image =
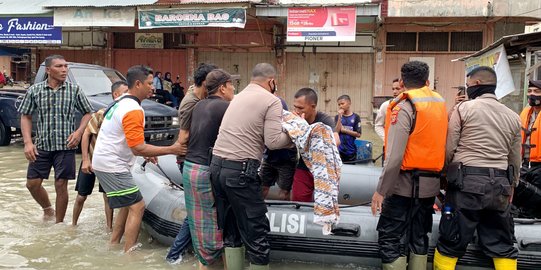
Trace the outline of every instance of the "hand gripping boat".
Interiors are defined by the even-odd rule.
[[[378,250],[376,225],[378,221],[378,217],[373,217],[368,206],[364,206],[369,201],[376,187],[381,168],[364,165],[343,165],[340,187],[339,200],[341,205],[340,222],[333,230],[333,235],[323,235],[320,226],[313,223],[313,206],[309,203],[291,202],[268,200],[268,216],[271,232],[269,236],[271,247],[271,255],[273,259],[324,263],[355,264],[366,266],[380,266]],[[181,178],[174,156],[159,157],[159,166],[148,164],[142,168],[143,159],[139,157],[131,172],[142,193],[146,206],[142,224],[153,238],[166,245],[172,244],[186,215],[183,190],[180,186]],[[541,269],[541,220],[522,219],[515,221],[515,234],[519,251],[518,269]],[[459,260],[457,269],[494,269],[492,261],[484,255],[475,244],[470,244],[467,254]],[[439,214],[434,214],[433,232],[430,237],[429,262],[433,259],[434,248],[438,237]]]

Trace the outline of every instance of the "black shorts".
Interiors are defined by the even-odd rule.
[[[79,169],[76,183],[75,187],[75,191],[78,191],[78,194],[82,196],[86,196],[91,195],[94,188],[95,184],[96,177],[94,173],[87,174],[85,173],[81,170],[82,163],[82,161]],[[100,183],[99,186],[99,192],[104,193],[105,193]]]
[[[351,161],[355,161],[357,158],[355,153],[353,154],[346,154],[341,152],[339,153],[342,161],[345,162]]]
[[[272,186],[276,183],[282,190],[290,191],[292,187],[293,180],[297,164],[296,157],[288,161],[276,164],[266,162],[265,160],[262,162],[261,169],[259,174],[262,182],[262,185],[268,187]]]
[[[75,150],[49,151],[38,150],[38,154],[36,157],[36,161],[30,162],[28,167],[27,174],[27,179],[48,179],[52,167],[54,167],[55,175],[55,179],[69,179],[67,180],[75,179]]]

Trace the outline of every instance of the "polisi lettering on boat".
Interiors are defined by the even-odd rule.
[[[306,215],[297,213],[281,213],[271,212],[266,214],[269,220],[270,228],[271,232],[280,234],[284,234],[305,235],[306,233]]]
[[[39,23],[35,21],[34,22],[30,22],[30,21],[24,24],[20,24],[18,18],[15,18],[8,21],[8,34],[14,28],[19,31],[24,30],[52,30],[54,27],[47,25],[49,24],[43,23]]]

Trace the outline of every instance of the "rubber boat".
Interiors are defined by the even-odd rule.
[[[332,235],[323,235],[321,227],[313,223],[313,205],[308,203],[268,200],[268,215],[271,231],[269,238],[271,249],[271,259],[278,260],[341,264],[356,264],[364,266],[381,266],[378,251],[376,226],[379,218],[372,216],[368,203],[376,187],[381,168],[372,165],[344,165],[340,185],[339,202],[341,206],[340,224],[335,227]],[[181,179],[174,156],[159,157],[158,165],[144,163],[143,158],[138,158],[132,173],[143,195],[146,207],[143,219],[143,226],[155,240],[166,245],[171,245],[186,215],[183,190],[180,185]],[[519,251],[518,269],[541,269],[541,220],[517,219],[515,223],[515,234]],[[494,269],[492,261],[482,253],[475,244],[470,244],[466,255],[459,260],[457,269]],[[432,233],[430,239],[429,263],[433,258],[434,250],[438,236],[439,214],[435,214]]]

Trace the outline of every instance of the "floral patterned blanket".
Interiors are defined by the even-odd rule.
[[[289,134],[293,142],[300,151],[301,156],[312,174],[314,178],[314,223],[324,225],[324,233],[330,233],[330,227],[339,222],[339,209],[338,204],[339,182],[341,171],[342,162],[337,148],[331,127],[321,123],[315,123],[310,125],[303,119],[287,111],[283,111],[283,127]]]

